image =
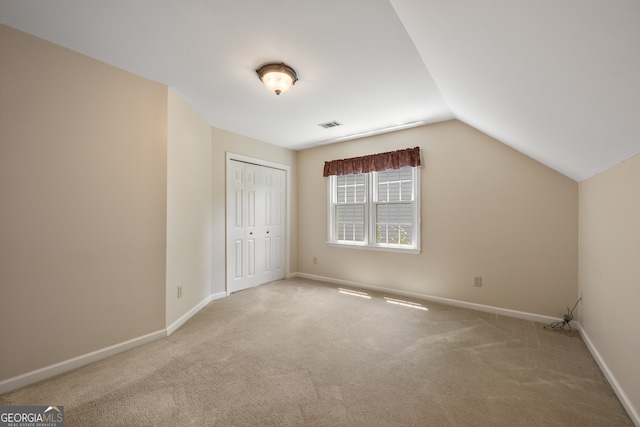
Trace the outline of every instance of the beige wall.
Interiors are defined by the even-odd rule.
[[[209,126],[206,122],[173,91],[169,89],[169,100],[167,229],[167,327],[172,324],[208,297],[218,296],[226,291],[225,278],[225,235],[226,153],[228,152],[290,166],[292,194],[291,203],[295,207],[296,171],[296,152]],[[296,266],[296,218],[294,209],[290,219],[290,230],[291,265]],[[183,298],[177,299],[177,285],[183,285]]]
[[[290,166],[290,197],[289,204],[292,208],[289,214],[289,244],[290,248],[289,271],[293,272],[297,271],[297,213],[295,209],[297,205],[297,191],[298,179],[297,154],[296,152],[216,128],[212,128],[211,138],[212,142],[212,167],[213,197],[212,218],[213,250],[212,279],[212,293],[225,292],[225,252],[226,248],[225,239],[226,167],[226,153],[228,152],[271,162]]]
[[[307,150],[299,153],[298,168],[305,173],[298,182],[298,272],[432,296],[441,297],[548,316],[560,316],[577,300],[577,222],[578,192],[577,183],[458,121],[451,121]],[[422,177],[422,254],[415,255],[331,247],[327,246],[327,181],[322,175],[323,161],[407,148],[421,146],[423,160]],[[474,276],[483,276],[483,285],[480,289],[473,286]],[[318,264],[313,265],[313,257],[317,257]]]
[[[211,267],[212,261],[211,216],[212,185],[211,174],[211,127],[188,105],[173,90],[169,90],[168,102],[167,219],[167,244],[166,326],[171,325],[211,295]],[[177,287],[182,285],[182,297],[178,300]]]
[[[163,329],[165,325],[165,253],[167,89],[163,86],[9,28],[0,24],[0,207],[0,381],[58,362]]]
[[[640,342],[636,328],[640,323],[640,261],[640,156],[636,156],[600,174],[580,183],[579,190],[580,199],[579,238],[580,258],[579,262],[580,292],[583,297],[581,305],[580,322],[584,332],[607,366],[609,372],[625,395],[626,400],[633,408],[626,408],[635,413],[634,420],[640,420],[640,371],[638,367],[640,352]]]

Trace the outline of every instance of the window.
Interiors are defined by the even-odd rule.
[[[395,250],[414,252],[420,251],[419,231],[420,208],[419,195],[419,168],[409,166],[398,169],[390,169],[378,172],[329,176],[329,244],[350,245],[376,249]]]

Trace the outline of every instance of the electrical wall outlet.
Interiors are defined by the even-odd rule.
[[[182,285],[181,285],[177,287],[177,297],[178,299],[182,298],[182,291],[183,293]]]
[[[474,287],[482,287],[482,276],[475,276],[474,279]]]
[[[313,264],[318,264],[318,260],[317,257],[313,257]]]

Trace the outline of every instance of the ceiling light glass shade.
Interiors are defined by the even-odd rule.
[[[266,87],[277,95],[287,91],[298,79],[295,70],[289,66],[283,63],[270,63],[262,66],[258,69],[256,71],[261,81],[264,83]]]

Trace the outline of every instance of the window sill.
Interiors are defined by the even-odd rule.
[[[347,248],[352,249],[359,249],[376,251],[389,252],[401,253],[408,254],[412,254],[416,255],[421,253],[421,248],[404,248],[390,247],[378,246],[364,245],[343,243],[327,242],[327,245],[331,247]]]

